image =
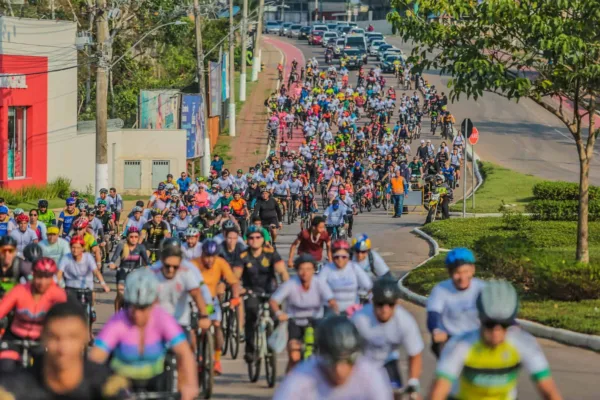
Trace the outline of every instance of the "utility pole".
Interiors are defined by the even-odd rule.
[[[230,74],[229,78],[230,84],[229,114],[229,136],[236,137],[236,127],[235,104],[235,65],[234,61],[235,57],[235,36],[233,12],[233,0],[229,0],[229,20],[230,24],[229,45],[229,52]]]
[[[209,116],[208,111],[208,100],[207,91],[205,90],[204,69],[204,57],[202,41],[202,34],[200,20],[201,15],[200,13],[199,0],[194,0],[194,16],[196,40],[197,62],[197,76],[200,95],[202,96],[205,127],[206,131],[208,128],[207,121]],[[202,159],[201,175],[209,176],[211,158],[210,133],[205,131],[203,142],[204,152]],[[197,127],[197,135],[202,132],[201,127]],[[195,172],[195,160],[193,166],[193,172]]]
[[[246,100],[246,72],[247,42],[248,20],[248,0],[243,0],[243,17],[241,29],[242,30],[241,34],[242,48],[241,55],[242,53],[241,60],[240,89],[240,101],[245,102]]]
[[[263,24],[264,4],[264,0],[259,0],[259,7],[257,27],[255,38],[255,44],[253,50],[252,81],[255,82],[258,80],[258,73],[261,67],[260,47],[261,35],[262,37]]]
[[[280,13],[282,22],[285,22],[285,0],[282,0],[281,8],[281,13]]]
[[[96,157],[95,180],[95,193],[98,193],[100,189],[109,187],[108,159],[107,120],[108,68],[110,62],[111,46],[109,39],[108,17],[106,7],[106,0],[96,0],[97,43],[98,59],[99,60],[96,73]]]

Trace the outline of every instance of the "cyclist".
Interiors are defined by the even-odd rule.
[[[394,389],[399,389],[404,386],[398,366],[399,358],[398,348],[403,347],[408,356],[409,372],[409,378],[406,384],[408,393],[418,393],[420,389],[420,383],[419,379],[422,371],[422,353],[424,345],[417,323],[412,315],[397,303],[400,298],[400,293],[397,281],[384,277],[379,279],[374,283],[372,293],[372,304],[367,304],[359,311],[353,315],[352,320],[365,342],[365,355],[385,369]]]
[[[123,236],[126,236],[127,231],[130,227],[134,227],[141,231],[143,227],[147,220],[143,215],[143,208],[139,206],[135,206],[132,210],[132,214],[127,220],[124,227],[123,232]]]
[[[160,258],[160,243],[165,238],[171,237],[170,229],[168,223],[163,220],[163,215],[159,209],[155,209],[151,211],[151,220],[144,224],[141,233],[141,240],[142,242],[150,252],[150,260],[154,261]]]
[[[202,247],[199,242],[200,232],[197,228],[190,226],[185,232],[185,243],[182,244],[182,249],[184,258],[188,260],[194,259],[201,256],[202,251]]]
[[[39,209],[31,209],[29,212],[29,218],[30,218],[29,222],[28,227],[33,230],[36,234],[38,241],[45,240],[47,237],[47,228],[45,224],[39,221]]]
[[[222,374],[221,356],[224,340],[221,324],[222,315],[218,293],[218,286],[222,280],[229,284],[232,291],[232,298],[230,302],[231,307],[237,307],[240,303],[240,287],[238,279],[225,259],[219,257],[219,246],[214,240],[208,239],[202,245],[202,253],[201,257],[193,261],[194,265],[198,268],[204,279],[204,281],[210,292],[212,299],[212,303],[215,311],[211,314],[210,319],[215,329],[215,344],[214,367],[215,374]]]
[[[427,327],[432,336],[432,350],[438,359],[442,348],[449,338],[475,329],[479,327],[475,303],[478,296],[485,284],[482,280],[474,277],[475,271],[475,256],[471,251],[465,248],[455,248],[447,254],[445,262],[450,278],[437,284],[433,289],[427,301]]]
[[[241,253],[245,251],[247,246],[243,240],[237,227],[234,225],[224,226],[222,235],[224,240],[219,245],[219,255],[227,261],[231,267],[242,267],[240,257]],[[214,241],[218,243],[218,239]]]
[[[335,238],[337,238],[340,234],[339,230],[345,226],[346,222],[346,210],[344,207],[340,207],[340,203],[339,199],[334,199],[329,207],[325,210],[324,215],[326,219],[326,228],[329,235]],[[334,231],[338,232],[334,235]]]
[[[369,276],[372,280],[382,277],[388,277],[393,278],[389,268],[379,253],[372,249],[372,243],[367,234],[362,234],[352,240],[352,260],[360,266]]]
[[[269,303],[279,322],[288,321],[288,361],[286,372],[290,371],[301,359],[301,349],[307,327],[316,325],[318,320],[323,317],[325,303],[331,309],[337,312],[337,305],[330,287],[323,281],[319,279],[312,279],[317,268],[317,261],[309,254],[301,254],[292,262],[297,274],[279,287],[271,297]],[[285,313],[280,309],[280,305],[285,302]]]
[[[323,251],[325,246],[328,261],[332,262],[331,247],[331,241],[330,236],[325,226],[325,221],[323,217],[315,216],[311,222],[311,227],[308,229],[303,229],[291,245],[288,260],[288,265],[291,269],[294,265],[294,255],[297,247],[298,255],[309,254],[312,256],[315,261],[316,265],[321,264],[323,257]]]
[[[516,324],[519,302],[517,292],[511,284],[505,281],[489,281],[478,295],[476,303],[478,316],[481,322],[481,327],[452,338],[443,351],[436,369],[436,379],[432,388],[430,398],[434,400],[446,399],[449,395],[456,399],[477,399],[486,398],[503,399],[516,398],[516,388],[518,377],[518,372],[523,365],[527,370],[539,393],[545,399],[558,400],[562,398],[551,375],[549,365],[535,338]]]
[[[193,400],[198,394],[197,369],[193,354],[183,331],[172,316],[157,304],[159,283],[153,272],[143,267],[130,273],[126,279],[124,298],[125,307],[113,316],[105,325],[95,341],[95,345],[89,353],[89,359],[102,365],[110,359],[110,365],[115,373],[130,379],[133,391],[152,391],[163,392],[168,390],[166,374],[164,372],[164,361],[168,348],[174,353],[177,360],[178,388],[182,400]]]
[[[59,229],[55,226],[51,226],[47,228],[47,240],[42,240],[39,244],[42,249],[43,255],[46,257],[52,258],[58,265],[64,256],[70,253],[70,248],[69,243],[64,239],[59,237]]]
[[[75,219],[77,219],[79,215],[79,210],[75,206],[75,199],[70,197],[66,199],[66,206],[60,214],[58,218],[58,228],[62,230],[61,237],[66,238],[70,232],[71,226]]]
[[[101,253],[97,242],[93,235],[87,231],[89,223],[88,219],[84,217],[81,217],[73,222],[72,227],[71,233],[71,238],[75,238],[77,237],[82,238],[85,244],[84,249],[85,252],[93,254],[97,266],[100,270],[102,266],[101,259]]]
[[[17,225],[17,229],[13,229],[10,233],[10,236],[16,241],[17,245],[17,250],[19,254],[22,254],[24,248],[29,244],[38,242],[38,237],[35,231],[28,227],[29,221],[29,217],[24,213],[19,215],[15,218]]]
[[[251,226],[248,230],[248,249],[240,254],[240,258],[243,268],[241,276],[243,288],[254,293],[274,293],[275,277],[276,272],[280,276],[282,281],[286,282],[289,278],[286,266],[278,253],[271,247],[265,245],[263,230],[255,226]],[[250,296],[244,301],[245,319],[245,336],[246,340],[245,357],[246,362],[250,363],[254,361],[254,325],[258,317],[260,302],[255,296]]]
[[[111,258],[109,266],[110,269],[117,269],[116,275],[117,291],[114,303],[115,313],[123,307],[123,295],[125,287],[125,279],[130,272],[138,268],[150,265],[150,261],[148,256],[148,252],[144,245],[139,243],[140,233],[137,227],[132,226],[127,230],[126,241],[118,244]]]
[[[185,235],[185,232],[190,224],[191,220],[190,216],[188,214],[188,210],[186,206],[181,206],[177,209],[178,213],[170,222],[171,227],[173,230],[172,234],[180,239],[184,239]]]
[[[10,236],[2,236],[0,239],[0,296],[3,292],[7,292],[20,282],[25,282],[28,280],[31,273],[31,265],[27,263],[21,258],[17,256],[17,242]]]
[[[361,355],[362,345],[362,338],[354,325],[344,316],[333,316],[326,319],[318,325],[316,332],[316,342],[319,354],[300,364],[290,372],[276,390],[272,400],[336,399],[350,399],[359,397],[365,400],[393,400],[392,388],[384,371],[376,363]]]
[[[271,198],[269,190],[263,188],[261,195],[261,199],[258,200],[255,206],[254,215],[259,216],[264,227],[269,227],[273,225],[277,228],[281,228],[282,226],[281,222],[283,219],[282,211],[275,199]],[[272,232],[273,236],[273,242],[276,242],[276,231],[274,228]]]
[[[357,264],[350,260],[350,245],[344,240],[337,240],[332,243],[332,255],[333,261],[325,265],[319,274],[319,278],[325,281],[331,288],[339,307],[340,311],[344,312],[353,306],[359,303],[358,295],[360,291],[369,292],[372,287],[372,282],[366,272]]]
[[[42,257],[34,262],[32,267],[33,277],[31,281],[16,286],[6,294],[0,303],[0,319],[5,317],[14,310],[14,316],[9,328],[2,337],[2,341],[29,340],[39,340],[45,315],[52,305],[67,301],[66,292],[58,286],[53,279],[58,270],[55,261],[46,257]],[[15,369],[19,361],[18,350],[18,348],[11,347],[10,351],[2,354],[0,360],[0,372],[7,372]]]
[[[49,205],[47,200],[42,199],[38,201],[39,221],[44,223],[47,228],[56,225],[56,217],[53,211],[48,209],[48,205]]]

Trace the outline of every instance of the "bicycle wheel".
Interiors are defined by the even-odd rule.
[[[288,225],[291,225],[293,222],[293,211],[292,206],[293,208],[293,202],[291,201],[286,201],[287,203],[287,209]]]
[[[378,209],[379,209],[381,205],[380,200],[380,199],[379,195],[376,195],[373,200],[373,206]]]
[[[371,201],[367,201],[366,206],[368,212],[371,212],[372,208]]]
[[[223,332],[224,341],[222,349],[222,355],[225,356],[229,349],[229,341],[231,333],[229,323],[230,316],[229,315],[231,310],[228,308],[224,308],[222,311],[221,327]],[[223,301],[228,301],[227,296]]]
[[[240,334],[238,320],[238,313],[237,308],[229,310],[229,320],[228,322],[229,332],[230,350],[231,358],[235,360],[238,357],[240,344]]]
[[[260,374],[261,364],[261,358],[260,349],[262,342],[261,334],[256,327],[255,330],[255,335],[254,342],[255,346],[254,357],[254,362],[248,363],[247,364],[248,369],[248,373],[250,381],[254,383],[258,380]]]
[[[362,199],[359,199],[358,203],[359,205],[359,209],[360,213],[363,213],[363,206]]]
[[[267,353],[265,359],[265,370],[266,380],[269,388],[274,387],[276,381],[277,373],[277,353],[267,348]],[[269,337],[271,335],[273,328],[269,325],[266,330],[266,337]]]
[[[383,209],[387,211],[388,207],[387,195],[386,197],[385,193],[382,200],[382,203]]]
[[[328,198],[326,193],[324,194],[322,194],[322,205],[325,210],[327,208],[329,204],[328,203]]]

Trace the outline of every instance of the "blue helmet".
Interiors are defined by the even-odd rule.
[[[66,199],[66,205],[71,205],[76,203],[75,199],[71,197],[70,197]]]
[[[218,246],[216,241],[209,239],[208,239],[203,243],[202,248],[202,255],[208,257],[217,255],[219,252],[219,246]]]
[[[0,206],[0,214],[8,214],[9,212],[9,211],[8,207],[4,206]]]
[[[459,248],[455,248],[449,252],[446,258],[445,262],[448,269],[454,269],[466,264],[475,264],[475,257],[472,251],[466,248],[460,247]]]

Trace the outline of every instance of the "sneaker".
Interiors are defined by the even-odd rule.
[[[216,375],[220,375],[222,374],[222,370],[221,361],[219,360],[214,362],[214,371]]]

